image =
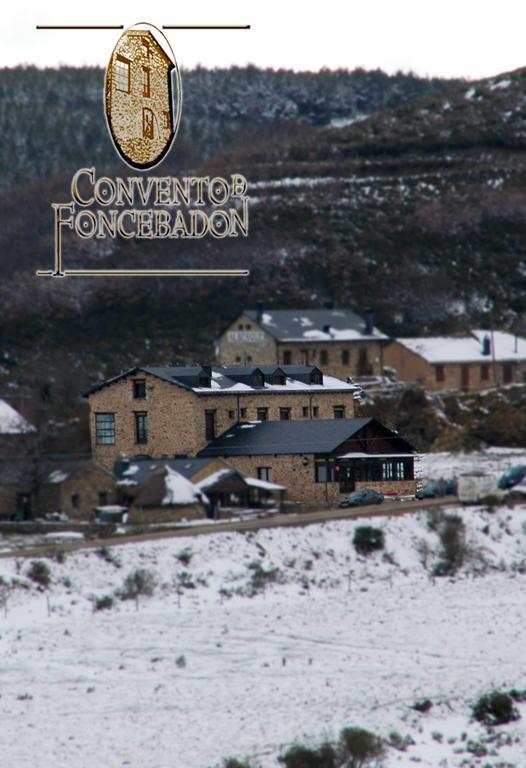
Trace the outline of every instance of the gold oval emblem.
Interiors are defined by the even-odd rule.
[[[177,132],[181,115],[182,87],[180,75],[172,48],[163,33],[151,24],[141,23],[129,28],[122,34],[114,48],[106,71],[105,90],[105,110],[109,128],[115,147],[123,159],[134,168],[149,168],[160,162],[168,152]],[[174,112],[173,79],[176,87],[176,107]]]

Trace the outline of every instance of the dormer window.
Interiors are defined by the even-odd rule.
[[[198,386],[204,388],[210,388],[211,385],[210,380],[206,375],[200,375],[198,379]]]
[[[262,373],[259,371],[255,371],[252,378],[253,382],[253,386],[258,387],[262,387],[264,384],[264,379]]]
[[[317,385],[322,385],[323,383],[323,375],[318,371],[313,371],[311,378],[311,383]]]
[[[274,375],[273,380],[273,384],[278,385],[285,385],[286,383],[286,377],[282,374],[279,373]]]

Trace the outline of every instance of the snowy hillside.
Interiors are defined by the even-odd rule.
[[[491,730],[471,719],[471,704],[489,690],[526,689],[526,504],[515,508],[451,510],[465,521],[464,563],[453,577],[434,577],[444,521],[431,514],[372,520],[383,532],[386,547],[367,556],[358,555],[352,542],[356,530],[365,520],[336,522],[294,529],[276,529],[247,534],[222,534],[81,552],[47,561],[52,579],[47,589],[29,578],[30,561],[0,559],[4,604],[0,621],[2,680],[0,695],[0,752],[5,766],[112,768],[119,766],[208,768],[233,755],[268,768],[296,741],[313,745],[336,736],[343,726],[362,726],[391,742],[383,766],[396,767],[524,766],[526,762],[526,704],[517,704],[523,719]],[[143,568],[142,585],[155,577],[154,595],[125,600],[116,597],[129,573]],[[410,706],[426,697],[434,704],[427,713],[419,713]],[[33,567],[33,576],[45,582],[46,568]]]

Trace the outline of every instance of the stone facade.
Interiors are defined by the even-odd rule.
[[[526,381],[526,361],[493,363],[490,355],[484,362],[457,362],[429,363],[421,356],[409,349],[395,339],[386,348],[384,352],[384,364],[396,370],[399,380],[422,384],[426,389],[435,390],[455,390],[476,391],[508,383],[521,382]]]
[[[250,364],[309,365],[318,367],[329,375],[344,379],[351,377],[381,374],[383,366],[383,350],[385,341],[372,339],[344,341],[340,340],[324,341],[278,341],[245,314],[241,314],[224,332],[216,343],[216,360],[221,365],[238,364],[245,365]]]
[[[206,420],[213,418],[216,437],[239,421],[258,420],[258,409],[265,408],[267,420],[278,420],[282,416],[280,409],[289,409],[289,419],[334,418],[334,408],[343,407],[345,416],[352,419],[354,412],[354,394],[352,389],[341,391],[331,389],[294,391],[255,389],[245,391],[193,392],[149,374],[131,374],[89,394],[92,453],[94,461],[110,469],[116,460],[124,455],[129,458],[142,454],[155,458],[169,458],[178,455],[194,456],[213,438],[207,437]],[[96,425],[97,414],[113,414],[115,427],[114,443],[101,444],[97,442]],[[147,413],[147,442],[138,443],[136,433],[136,414]],[[134,398],[134,383],[138,378],[146,381],[146,398]]]
[[[77,466],[72,470],[65,463],[57,462],[56,468],[48,462],[42,467],[29,461],[7,462],[0,467],[2,474],[2,483],[0,487],[0,519],[9,519],[18,512],[24,512],[25,519],[31,519],[53,513],[65,514],[71,520],[94,520],[96,506],[115,503],[116,497],[115,480],[109,472],[88,460],[76,462]],[[49,482],[49,477],[54,471],[59,482]]]
[[[259,468],[268,466],[271,470],[271,481],[287,487],[287,500],[310,503],[336,503],[349,493],[340,491],[340,485],[339,481],[325,482],[317,482],[315,478],[315,461],[312,455],[295,455],[263,456],[230,456],[227,460],[230,465],[247,475],[257,477]],[[368,489],[373,489],[388,495],[415,495],[415,480],[389,481],[356,481],[355,490]]]
[[[154,507],[139,507],[133,506],[129,509],[127,522],[131,524],[145,524],[175,522],[189,521],[206,517],[206,511],[204,506],[199,504],[193,504],[191,505],[181,505]]]

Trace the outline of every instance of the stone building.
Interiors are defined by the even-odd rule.
[[[96,516],[96,507],[113,503],[116,498],[115,480],[110,472],[88,459],[43,460],[27,459],[0,460],[0,519],[31,519],[53,514],[62,515],[72,520],[94,520]]]
[[[312,365],[317,366],[331,375],[341,378],[380,375],[383,367],[383,350],[388,338],[374,326],[373,312],[368,311],[361,318],[349,309],[320,309],[264,310],[260,301],[255,310],[245,309],[224,331],[216,343],[216,361],[225,365],[237,364],[247,365],[256,361],[260,364],[275,365]]]
[[[182,458],[158,460],[121,460],[115,463],[114,472],[117,479],[119,503],[129,510],[128,522],[163,522],[207,516],[214,519],[231,515],[233,510],[241,508],[280,508],[286,491],[285,487],[254,478],[245,476],[218,458]],[[186,486],[179,480],[181,493],[175,494],[168,490],[175,474],[185,479],[192,487]]]
[[[289,499],[304,502],[335,502],[352,491],[368,488],[377,490],[388,495],[413,495],[415,491],[414,459],[415,449],[410,443],[372,417],[353,419],[239,424],[228,430],[200,452],[199,457],[221,458],[240,471],[263,480],[287,486]]]
[[[135,167],[147,167],[159,161],[170,144],[174,132],[171,73],[175,65],[151,32],[141,29],[130,29],[122,35],[113,51],[106,75],[106,112],[113,137],[119,151]]]
[[[354,400],[361,393],[358,387],[326,375],[316,367],[263,365],[255,367],[230,366],[222,367],[200,366],[136,367],[93,387],[86,393],[90,406],[90,427],[93,458],[102,465],[111,468],[116,460],[144,455],[155,459],[194,456],[219,434],[239,422],[249,420],[267,421],[282,420],[342,419],[354,416]]]
[[[394,369],[400,380],[420,383],[430,390],[456,390],[473,391],[526,380],[526,340],[505,332],[484,330],[473,330],[466,336],[402,338],[394,339],[384,350],[384,364]]]

